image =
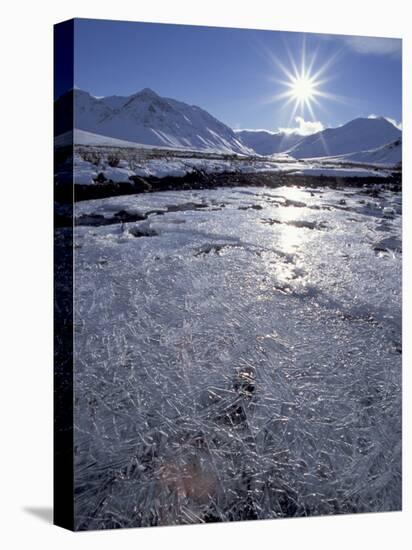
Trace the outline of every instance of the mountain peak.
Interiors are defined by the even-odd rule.
[[[147,88],[144,88],[135,94],[134,93],[135,97],[140,97],[157,98],[160,96],[150,88],[146,87]]]
[[[346,123],[344,126],[349,126],[349,125],[353,126],[366,125],[372,126],[370,125],[377,126],[388,126],[397,127],[389,120],[383,116],[371,116],[367,117],[358,117]]]
[[[162,146],[200,150],[211,150],[231,153],[252,154],[251,150],[241,143],[231,129],[208,113],[197,107],[191,106],[183,102],[161,96],[151,89],[146,87],[132,95],[127,97],[117,96],[110,96],[97,99],[85,91],[76,90],[75,97],[75,123],[76,129],[125,141],[155,146]],[[57,107],[64,107],[61,101]]]
[[[295,146],[288,151],[293,156],[297,158],[309,158],[340,155],[344,154],[375,149],[388,143],[392,142],[401,137],[401,131],[388,120],[384,117],[359,117],[348,122],[342,126],[335,128],[328,128],[320,132],[308,136]]]

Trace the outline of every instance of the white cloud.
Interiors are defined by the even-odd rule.
[[[392,38],[381,38],[371,37],[353,36],[349,36],[344,38],[348,46],[355,51],[362,54],[376,54],[374,55],[385,54],[390,55],[399,54],[402,50],[402,42],[400,39]]]
[[[402,130],[402,123],[401,121],[399,122],[394,119],[390,117],[381,117],[383,118],[384,118],[393,125],[400,130]],[[371,119],[378,118],[382,118],[375,114],[371,114],[367,117]]]
[[[298,125],[297,127],[287,128],[279,128],[279,131],[283,132],[287,134],[297,134],[305,136],[324,130],[325,127],[322,122],[318,121],[307,121],[300,116],[295,117],[295,121]]]

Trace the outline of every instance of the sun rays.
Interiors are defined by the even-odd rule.
[[[303,41],[300,54],[300,59],[298,60],[292,55],[291,51],[287,48],[288,60],[287,64],[281,62],[279,58],[272,55],[271,57],[277,69],[283,73],[283,78],[273,78],[276,84],[281,86],[281,91],[271,98],[274,101],[283,101],[285,109],[291,106],[290,121],[294,120],[295,116],[309,114],[312,120],[316,120],[315,110],[324,110],[324,100],[339,100],[338,96],[326,91],[325,86],[333,78],[333,64],[339,52],[325,60],[320,62],[318,58],[318,51],[316,50],[309,55],[306,50],[305,40]]]

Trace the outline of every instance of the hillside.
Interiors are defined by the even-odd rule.
[[[298,159],[340,155],[350,153],[365,151],[374,149],[395,141],[401,138],[402,132],[386,119],[383,116],[378,118],[358,118],[351,121],[342,126],[335,128],[328,128],[320,132],[307,136],[294,146],[288,150],[289,154]]]
[[[244,145],[254,150],[257,154],[264,155],[270,155],[285,152],[302,140],[303,136],[296,133],[275,132],[275,133],[264,130],[240,130],[235,132]]]
[[[74,103],[74,125],[76,129],[125,141],[155,146],[162,146],[178,148],[183,147],[199,150],[213,150],[221,152],[249,154],[253,151],[240,142],[233,130],[199,107],[190,105],[173,99],[161,97],[153,91],[147,88],[128,97],[112,96],[104,98],[97,98],[85,91],[74,89],[61,96],[55,103],[55,113],[65,112],[72,99]],[[57,129],[56,134],[63,133],[69,129],[63,126]]]

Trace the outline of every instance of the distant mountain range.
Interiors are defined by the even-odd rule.
[[[344,154],[370,150],[400,139],[402,132],[384,117],[375,118],[357,118],[340,127],[334,128],[329,128],[307,136],[302,136],[296,133],[287,133],[283,132],[273,133],[265,131],[256,131],[246,130],[238,131],[237,134],[244,144],[255,150],[258,154],[267,155],[285,152],[298,159],[340,155]]]
[[[400,139],[402,132],[382,116],[378,118],[357,118],[337,128],[328,128],[320,132],[305,137],[289,150],[289,154],[298,159],[325,156],[332,156],[374,149],[381,146]]]
[[[303,136],[297,133],[271,132],[264,130],[241,130],[236,132],[236,134],[243,143],[260,155],[271,155],[286,152],[303,139]]]
[[[400,142],[396,147],[373,153],[368,157],[400,157],[402,132],[384,117],[368,118],[357,118],[340,127],[327,129],[305,136],[295,133],[243,130],[236,132],[201,108],[160,96],[150,89],[146,88],[128,97],[116,96],[97,98],[82,90],[74,89],[61,96],[55,103],[56,136],[72,129],[71,106],[74,105],[74,125],[75,129],[101,136],[103,141],[112,138],[126,142],[152,146],[214,151],[226,153],[270,155],[287,152],[291,156],[297,159],[356,154],[362,152],[367,159],[370,152],[392,143]]]

